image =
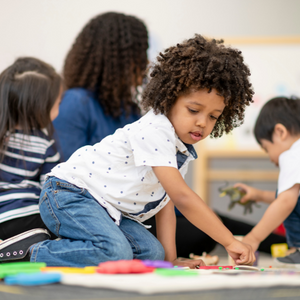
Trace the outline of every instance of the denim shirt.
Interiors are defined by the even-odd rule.
[[[139,119],[141,115],[133,114],[127,117],[124,112],[119,118],[113,118],[112,116],[106,115],[97,98],[94,93],[83,88],[72,88],[65,92],[61,103],[58,117],[54,120],[53,124],[55,129],[55,136],[58,141],[60,153],[62,157],[62,161],[66,161],[76,150],[85,145],[93,145],[101,141],[105,137],[114,133],[116,129],[120,128]]]

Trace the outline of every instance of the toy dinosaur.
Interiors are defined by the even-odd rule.
[[[242,189],[234,187],[228,187],[226,188],[219,188],[220,193],[220,197],[225,197],[223,196],[228,195],[230,198],[231,202],[229,203],[228,210],[229,210],[233,209],[236,204],[240,204],[240,205],[244,206],[244,215],[246,215],[248,213],[252,213],[253,211],[253,205],[260,207],[256,202],[252,200],[248,200],[248,201],[244,203],[240,202],[241,198],[245,195],[245,193]]]

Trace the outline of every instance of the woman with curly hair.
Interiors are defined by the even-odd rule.
[[[147,28],[143,22],[135,17],[118,13],[110,12],[97,16],[89,21],[79,34],[66,58],[63,73],[68,90],[65,93],[60,108],[60,116],[55,120],[54,125],[61,148],[62,156],[64,160],[68,159],[74,151],[83,146],[95,144],[117,129],[135,121],[140,117],[140,111],[136,100],[138,95],[137,86],[141,85],[145,70],[148,62],[147,58],[148,38]]]
[[[182,260],[177,258],[175,242],[175,232],[176,220],[174,206],[193,224],[224,246],[237,264],[250,264],[254,262],[255,256],[250,246],[235,239],[232,234],[200,197],[191,190],[183,179],[190,161],[197,157],[193,145],[210,135],[217,137],[239,125],[243,121],[245,106],[252,102],[253,91],[249,79],[250,72],[244,61],[240,51],[224,46],[221,41],[211,40],[196,34],[195,37],[168,49],[159,55],[158,60],[152,69],[150,82],[143,93],[142,105],[150,111],[137,121],[122,128],[93,146],[85,146],[76,151],[67,162],[59,164],[49,173],[40,198],[40,212],[47,227],[62,239],[57,241],[46,240],[30,247],[31,262],[44,261],[49,266],[70,266],[81,267],[111,260],[135,259],[166,260],[173,264],[195,268],[203,264],[201,260]],[[142,223],[154,215],[156,216],[157,238],[148,231]]]

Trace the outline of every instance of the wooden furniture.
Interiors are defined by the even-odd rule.
[[[266,182],[271,181],[277,181],[278,177],[278,169],[267,169],[259,168],[255,169],[243,168],[227,168],[229,169],[211,167],[212,161],[218,159],[228,160],[243,159],[245,160],[254,159],[258,161],[255,165],[259,164],[260,160],[267,160],[269,159],[266,153],[261,150],[232,150],[228,149],[212,150],[201,146],[197,151],[198,155],[198,158],[195,162],[193,170],[193,184],[194,190],[203,200],[209,204],[210,200],[209,189],[208,187],[210,182],[215,181],[257,181],[262,181]]]

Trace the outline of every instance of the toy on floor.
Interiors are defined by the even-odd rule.
[[[238,204],[244,206],[244,215],[246,215],[248,213],[252,213],[253,211],[253,205],[257,206],[255,207],[261,207],[255,201],[251,200],[248,201],[244,203],[240,202],[241,198],[245,195],[245,192],[239,188],[233,187],[222,188],[220,187],[219,189],[220,195],[218,196],[223,197],[227,194],[230,198],[230,202],[231,201],[229,204],[228,209],[229,210],[233,209],[236,204]]]
[[[203,252],[201,256],[190,253],[189,258],[195,260],[199,260],[199,259],[203,260],[203,261],[207,266],[212,265],[216,265],[219,261],[219,257],[217,255],[213,256],[210,255],[205,252]]]
[[[288,247],[289,246],[285,243],[280,243],[282,244],[275,244],[271,245],[271,253],[272,257],[276,258],[277,257],[283,257],[287,255]]]
[[[37,285],[42,285],[56,283],[60,282],[61,278],[62,278],[62,274],[56,273],[37,273],[33,274],[20,274],[12,276],[5,277],[4,281],[5,281],[6,284],[11,285],[16,285],[14,284],[30,286]]]
[[[6,263],[0,264],[0,279],[4,278],[8,276],[16,275],[21,273],[26,274],[41,272],[40,271],[41,268],[46,266],[46,264],[45,263],[41,263],[21,262],[16,262],[14,263]]]
[[[134,259],[132,260],[128,260],[110,261],[104,262],[99,264],[99,268],[95,269],[97,273],[112,274],[119,274],[140,273],[148,273],[153,272],[155,268],[154,267],[150,267],[143,264],[141,260]]]

